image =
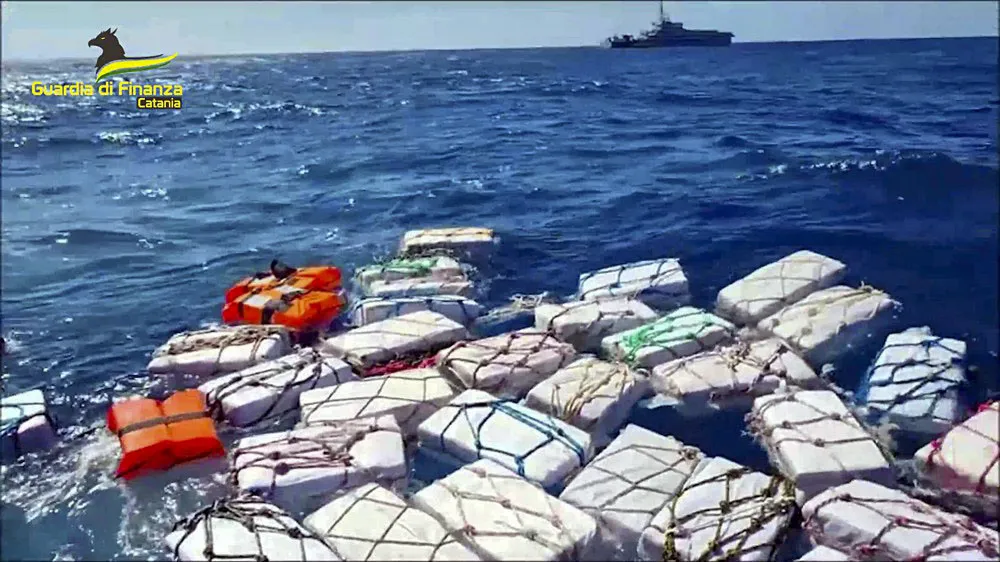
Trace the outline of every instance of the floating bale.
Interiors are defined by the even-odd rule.
[[[716,300],[716,314],[740,325],[756,325],[759,321],[800,300],[813,292],[830,287],[840,282],[846,274],[846,265],[836,260],[808,250],[800,250],[777,261],[759,268],[743,278],[727,286],[720,291]]]
[[[464,389],[476,389],[488,392],[499,398],[521,398],[534,386],[571,362],[577,354],[572,346],[561,342],[549,333],[529,329],[479,340],[459,342],[439,353],[437,357],[437,365],[440,372],[450,378],[458,386]]]
[[[207,507],[178,522],[167,536],[165,542],[172,551],[174,559],[186,562],[234,560],[318,562],[323,561],[339,562],[343,560],[323,539],[298,523],[287,513],[276,506],[251,496],[217,500]]]
[[[337,292],[341,287],[342,276],[340,269],[334,266],[314,266],[294,268],[282,263],[277,260],[273,260],[268,272],[259,272],[238,282],[228,289],[223,300],[226,304],[234,302],[247,293],[266,291],[284,285],[308,291],[314,291]]]
[[[975,415],[922,448],[913,457],[921,476],[942,490],[955,495],[960,502],[995,519],[1000,509],[1000,401],[983,405]]]
[[[497,242],[494,231],[488,228],[470,227],[453,227],[449,228],[424,229],[407,231],[402,238],[399,253],[403,256],[411,256],[419,254],[430,254],[436,251],[442,251],[450,254],[467,256],[473,258],[481,258],[491,253]]]
[[[439,313],[452,320],[466,326],[470,325],[482,312],[482,307],[475,301],[456,295],[436,295],[427,297],[389,298],[372,297],[363,299],[354,304],[351,310],[351,319],[354,326],[362,326],[386,319],[420,311],[431,311]]]
[[[326,340],[321,346],[322,350],[343,358],[355,367],[363,370],[378,364],[407,354],[432,352],[468,337],[468,332],[462,325],[438,313],[430,311],[421,311],[391,318],[363,326]]]
[[[962,341],[934,336],[928,327],[910,329],[888,336],[882,349],[862,380],[857,396],[859,403],[866,404],[873,418],[893,423],[905,432],[920,434],[930,437],[942,434],[959,421],[964,413],[965,407],[960,398],[960,393],[967,384],[964,367],[967,345]]]
[[[366,266],[357,270],[355,276],[358,287],[363,294],[368,292],[371,283],[378,281],[388,282],[416,278],[429,278],[441,280],[464,277],[465,273],[462,264],[455,259],[445,256],[432,256],[421,258],[396,258],[383,263]]]
[[[301,424],[306,426],[386,415],[394,415],[404,436],[414,435],[418,426],[437,410],[449,403],[455,395],[455,391],[443,376],[435,368],[420,368],[401,371],[384,376],[343,383],[332,387],[304,392],[300,398]]]
[[[754,400],[753,409],[748,418],[750,427],[767,451],[772,463],[783,474],[795,483],[807,499],[826,489],[859,478],[891,485],[894,481],[894,474],[889,461],[876,441],[859,423],[836,394],[828,390],[793,391],[759,397]]]
[[[619,297],[633,297],[657,309],[668,310],[687,304],[690,300],[687,278],[678,259],[655,259],[614,266],[583,274],[579,277],[578,294],[579,299],[588,301]]]
[[[423,422],[418,429],[420,445],[425,451],[438,454],[448,460],[464,463],[483,458],[492,459],[529,480],[553,490],[562,484],[570,475],[589,461],[593,453],[590,437],[583,431],[553,417],[535,411],[525,406],[500,399],[480,390],[466,390]]]
[[[481,560],[479,556],[452,536],[434,517],[410,505],[392,491],[377,484],[369,483],[349,491],[305,518],[303,524],[331,544],[341,556],[354,561],[409,560],[416,561],[462,561]]]
[[[590,547],[591,559],[606,559],[612,552],[621,551],[630,556],[636,552],[641,534],[653,518],[672,500],[704,456],[696,448],[688,447],[671,437],[663,436],[634,425],[627,425],[618,437],[574,478],[560,495],[560,499],[579,508],[595,518],[598,525],[598,537]]]
[[[327,329],[336,318],[340,315],[347,303],[346,294],[341,290],[329,292],[302,289],[289,284],[281,284],[271,289],[247,293],[224,305],[222,312],[222,321],[229,324],[270,325],[282,325],[294,331],[303,332]]]
[[[291,512],[302,513],[316,508],[337,492],[371,482],[398,484],[407,478],[407,465],[399,427],[393,416],[381,416],[370,419],[336,422],[243,438],[236,444],[232,453],[231,478],[239,490],[259,496]]]
[[[25,454],[47,450],[54,446],[58,439],[54,423],[49,415],[44,393],[37,389],[0,397],[0,430],[2,437],[2,452],[4,458],[15,458]]]
[[[547,494],[544,490],[520,477],[509,469],[486,458],[463,467],[414,494],[411,501],[417,507],[433,515],[450,532],[485,560],[533,560],[540,561],[579,560],[596,533],[596,524],[592,517],[575,507]]]
[[[821,389],[824,384],[809,365],[780,340],[768,339],[750,343],[740,342],[658,365],[652,371],[650,382],[656,392],[676,399],[679,403],[678,410],[689,416],[701,416],[723,409],[749,409],[755,397],[769,394],[781,387],[796,387],[804,389]]]
[[[265,361],[272,360],[291,353],[292,345],[288,329],[282,326],[243,325],[239,326],[222,326],[180,333],[172,337],[163,345],[155,350],[147,369],[150,373],[157,374],[173,373],[207,376],[238,371]]]
[[[542,304],[535,309],[535,327],[539,330],[552,332],[562,341],[569,343],[582,352],[599,351],[602,338],[627,330],[636,328],[657,319],[657,313],[639,300],[617,298],[608,300],[592,301],[577,301],[560,304]]]
[[[803,556],[798,558],[796,562],[851,562],[847,554],[825,546],[817,546]]]
[[[901,305],[883,292],[868,286],[863,286],[857,289],[846,286],[834,286],[811,294],[761,321],[758,326],[760,330],[788,341],[808,361],[815,366],[832,361],[854,345],[888,327]]]
[[[547,293],[536,295],[514,295],[511,299],[511,303],[492,310],[476,319],[472,324],[470,329],[475,336],[481,338],[491,337],[506,333],[529,328],[535,325],[535,309],[542,304],[557,301]]]
[[[204,394],[196,389],[177,391],[162,402],[146,398],[130,398],[113,403],[107,414],[107,427],[118,438],[122,454],[115,476],[129,480],[157,471],[166,471],[178,466],[200,460],[225,457],[225,450],[217,435],[213,422],[208,413]]]
[[[454,279],[442,280],[430,278],[413,278],[394,281],[375,281],[370,284],[367,296],[382,298],[404,298],[423,297],[439,295],[455,295],[469,298],[473,291],[473,283],[466,279]]]
[[[358,379],[349,365],[339,359],[326,356],[311,348],[302,348],[292,354],[214,379],[197,387],[206,395],[210,411],[217,416],[222,414],[232,426],[246,427],[283,416],[297,408],[300,394],[311,389],[323,388]]]
[[[803,505],[804,527],[814,543],[845,552],[853,560],[970,560],[996,561],[999,557],[997,531],[980,526],[967,517],[944,512],[899,491],[863,480],[854,480],[848,483],[826,490]]]
[[[652,520],[642,534],[637,552],[638,560],[679,560],[684,561],[718,559],[751,560],[771,560],[780,547],[800,498],[792,483],[778,476],[767,476],[718,456],[701,460],[678,494]]]
[[[703,310],[692,307],[682,307],[651,323],[604,338],[601,345],[602,351],[609,359],[620,359],[640,367],[651,368],[662,363],[711,349],[734,339],[736,328],[731,323]]]
[[[533,409],[559,419],[585,431],[590,435],[595,448],[603,447],[627,419],[634,405],[648,393],[649,385],[645,376],[634,374],[628,366],[620,363],[611,363],[586,355],[574,361],[537,385],[528,392],[524,404]]]

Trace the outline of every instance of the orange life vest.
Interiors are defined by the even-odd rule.
[[[205,395],[196,389],[178,391],[162,402],[143,398],[126,400],[112,405],[107,414],[108,429],[118,436],[122,451],[122,457],[115,476],[131,479],[151,471],[163,470],[198,459],[225,456],[225,450],[215,431],[214,423],[208,414]]]
[[[257,290],[247,293],[224,305],[222,312],[223,322],[230,324],[279,324],[298,331],[307,331],[326,327],[339,315],[346,303],[342,293],[309,290],[289,285],[281,284],[267,290]]]
[[[247,293],[272,289],[280,285],[286,285],[306,290],[317,291],[335,292],[340,289],[342,280],[339,268],[332,266],[301,267],[284,279],[277,278],[271,273],[258,273],[251,277],[245,278],[234,285],[225,293],[225,303],[230,303]]]

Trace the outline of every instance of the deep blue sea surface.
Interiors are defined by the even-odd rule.
[[[218,319],[223,292],[233,281],[279,257],[292,264],[335,263],[349,270],[393,251],[404,229],[454,225],[493,226],[502,237],[482,299],[491,306],[503,303],[512,293],[574,292],[578,273],[618,263],[658,257],[680,257],[698,305],[708,306],[721,286],[797,249],[809,248],[848,263],[850,285],[868,282],[904,303],[900,327],[928,325],[938,334],[967,340],[979,399],[997,387],[998,47],[995,39],[736,45],[729,49],[624,51],[585,49],[303,55],[185,59],[155,73],[156,82],[184,84],[182,111],[137,111],[131,98],[34,98],[28,90],[31,81],[91,81],[92,62],[3,67],[2,92],[2,331],[13,349],[3,364],[3,381],[9,392],[43,386],[64,434],[59,448],[8,467],[3,480],[3,559],[163,558],[162,537],[174,521],[223,493],[225,486],[203,479],[125,487],[110,479],[119,451],[103,427],[111,396],[168,392],[175,383],[142,374],[150,352],[173,333]],[[850,388],[875,350],[869,348],[837,372],[838,380]]]

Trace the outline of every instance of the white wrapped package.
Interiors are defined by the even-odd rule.
[[[894,481],[894,474],[883,451],[834,392],[827,390],[797,391],[758,397],[754,402],[752,411],[748,418],[750,428],[766,449],[771,460],[781,473],[796,483],[807,499],[826,489],[859,478],[891,485]]]
[[[800,300],[813,292],[830,287],[840,282],[846,274],[846,265],[836,260],[808,250],[800,250],[777,261],[759,268],[743,278],[725,287],[719,292],[716,302],[716,313],[738,324],[756,325],[759,321]]]
[[[533,409],[562,420],[587,432],[590,436],[595,448],[603,447],[626,420],[635,404],[647,394],[649,386],[646,376],[634,374],[628,366],[620,363],[610,363],[591,356],[584,356],[571,363],[537,385],[526,395],[524,404]]]
[[[578,298],[588,301],[619,297],[630,297],[638,299],[652,307],[665,310],[687,304],[690,300],[687,278],[678,259],[655,259],[614,266],[583,274],[579,277]]]
[[[282,416],[296,409],[302,393],[312,389],[323,388],[358,379],[349,366],[340,359],[324,356],[313,348],[302,348],[295,353],[210,380],[197,388],[205,394],[208,407],[213,414],[222,413],[230,424],[237,427],[246,427]]]
[[[783,339],[791,344],[807,361],[816,366],[832,361],[857,343],[882,331],[892,322],[900,304],[881,291],[865,286],[857,289],[845,286],[836,286],[813,293],[799,301],[760,321],[758,328],[762,331]]]
[[[720,457],[714,457],[701,460],[676,497],[657,514],[642,534],[637,554],[639,560],[738,560],[743,561],[772,560],[789,525],[800,496],[789,481],[759,473]],[[668,537],[666,529],[675,530]]]
[[[932,437],[942,434],[958,422],[965,412],[959,396],[961,390],[967,383],[964,366],[967,345],[962,341],[934,336],[928,327],[910,329],[888,336],[884,345],[862,382],[858,394],[859,402],[866,404],[871,414],[896,425],[904,431],[926,435]]]
[[[800,558],[795,562],[851,562],[847,554],[825,546],[817,546]]]
[[[4,458],[15,458],[21,455],[46,450],[54,446],[57,440],[56,430],[49,415],[43,392],[38,389],[0,397],[0,435],[2,435],[2,450]]]
[[[537,561],[578,560],[596,534],[596,524],[592,517],[575,507],[552,496],[508,469],[486,458],[463,467],[414,494],[412,504],[433,515],[455,536],[470,547],[484,560],[530,560]]]
[[[807,502],[802,509],[805,529],[814,543],[845,552],[853,560],[861,560],[994,561],[999,557],[997,531],[977,525],[967,517],[942,511],[896,490],[863,480],[856,480],[827,490]]]
[[[377,484],[371,483],[358,487],[335,499],[307,517],[303,522],[305,526],[324,538],[347,560],[364,561],[402,560],[407,561],[471,561],[482,560],[474,552],[457,540],[432,516],[410,505],[390,490]]]
[[[653,369],[650,379],[652,387],[656,392],[676,399],[683,405],[679,410],[691,415],[706,415],[717,409],[738,408],[749,409],[755,397],[769,394],[782,387],[795,387],[803,389],[820,389],[825,385],[809,365],[780,340],[769,339],[749,343],[739,342],[659,365]]]
[[[920,449],[914,456],[915,463],[922,476],[941,489],[963,496],[967,504],[995,517],[1000,505],[1000,401],[982,406],[979,412],[937,439]]]
[[[703,457],[701,452],[670,437],[660,435],[635,425],[627,425],[618,437],[574,478],[559,497],[594,517],[598,524],[598,537],[589,550],[594,553],[593,559],[599,559],[601,554],[622,551],[630,556],[636,551],[640,536],[652,519],[672,500]]]
[[[589,436],[583,431],[559,420],[510,401],[502,400],[480,390],[465,390],[418,427],[420,446],[427,451],[461,463],[487,458],[509,468],[529,480],[551,489],[557,488],[575,471],[587,463],[593,455],[593,449]]]
[[[490,253],[497,241],[493,229],[474,227],[453,227],[449,228],[424,229],[407,231],[402,238],[400,248],[400,254],[409,255],[433,252],[439,250],[456,254],[463,254],[478,257]]]
[[[468,332],[462,325],[438,313],[429,311],[419,311],[369,324],[328,339],[321,345],[321,350],[341,357],[356,367],[364,369],[389,360],[401,355],[416,353],[429,353],[468,337]]]
[[[404,436],[414,435],[418,426],[432,414],[451,400],[457,394],[444,377],[434,368],[420,368],[400,371],[386,375],[349,382],[332,387],[305,392],[300,398],[300,421],[305,426],[385,415],[391,415],[395,417]]]
[[[178,522],[165,539],[174,559],[186,562],[239,561],[254,561],[269,560],[287,562],[317,562],[326,561],[337,562],[344,560],[318,536],[298,523],[287,513],[275,506],[256,498],[244,497],[222,499]]]
[[[568,364],[577,356],[572,346],[561,342],[549,333],[528,329],[479,340],[460,342],[437,354],[437,368],[460,388],[484,390],[500,398],[521,398],[534,386]]]
[[[402,438],[397,423],[391,415],[365,420],[340,422],[248,437],[238,440],[231,454],[232,462],[231,476],[239,490],[259,496],[291,512],[304,512],[321,505],[338,491],[371,482],[397,484],[408,476]]]
[[[177,334],[169,339],[167,343],[155,350],[147,369],[150,373],[157,374],[173,373],[206,376],[236,371],[289,354],[292,350],[291,340],[286,327],[273,325],[241,325],[237,326],[222,326]]]
[[[439,313],[454,321],[467,326],[473,322],[482,312],[482,307],[475,301],[456,295],[437,295],[428,297],[388,298],[373,297],[364,299],[355,303],[351,310],[351,321],[356,326],[362,326],[386,319],[420,311],[431,311]]]
[[[384,263],[366,266],[357,270],[355,278],[362,293],[366,293],[372,282],[379,281],[389,282],[403,279],[427,277],[441,280],[465,276],[461,263],[452,258],[444,256],[432,256],[423,258],[397,258]]]
[[[727,343],[735,337],[735,326],[727,321],[695,307],[682,307],[649,324],[604,338],[601,345],[603,354],[611,360],[620,360],[645,368],[651,368],[662,363],[711,349],[718,345]]]
[[[471,295],[473,288],[472,282],[463,278],[457,278],[444,280],[429,278],[414,278],[394,281],[374,281],[369,286],[367,296],[382,298],[403,298],[422,297],[440,295],[455,295],[466,297]]]
[[[535,309],[535,326],[538,330],[551,332],[562,341],[569,343],[582,352],[599,350],[601,341],[605,337],[649,323],[657,318],[657,313],[640,301],[635,299],[616,298],[607,300],[591,301],[577,301],[560,304],[542,304]]]

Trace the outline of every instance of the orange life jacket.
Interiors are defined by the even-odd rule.
[[[307,331],[326,327],[339,315],[346,303],[341,292],[330,292],[305,289],[289,285],[281,284],[267,290],[257,290],[247,293],[224,305],[222,312],[222,320],[229,324],[278,324],[297,331]]]
[[[318,291],[335,292],[341,288],[341,272],[338,267],[330,266],[301,267],[284,279],[277,278],[271,273],[258,273],[253,276],[243,279],[228,289],[225,295],[225,303],[230,303],[247,293],[272,289],[280,285],[287,285],[301,289]]]
[[[151,471],[163,470],[198,459],[225,456],[225,450],[215,431],[214,423],[208,413],[205,395],[196,389],[178,391],[162,402],[143,398],[126,400],[112,405],[107,414],[108,429],[118,436],[122,451],[122,457],[115,476],[131,479]]]

